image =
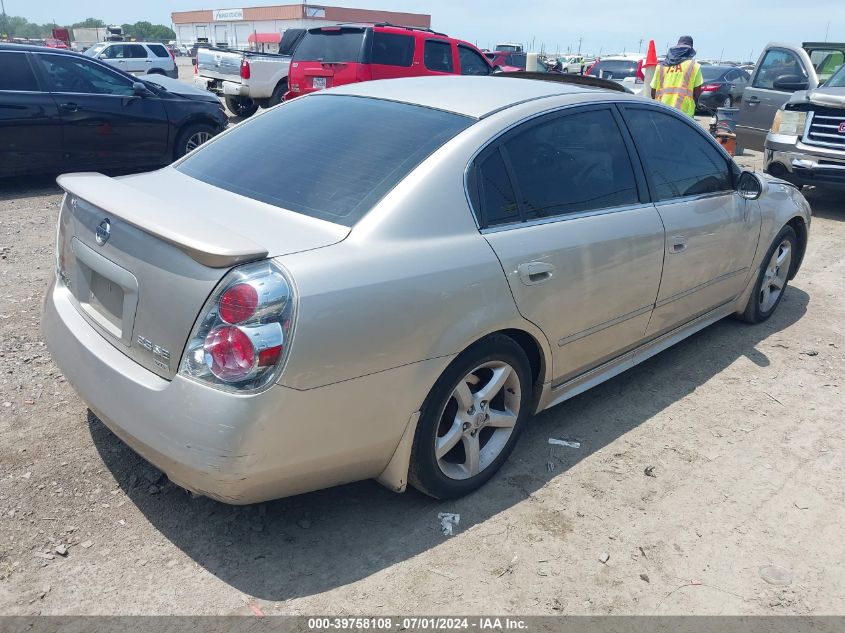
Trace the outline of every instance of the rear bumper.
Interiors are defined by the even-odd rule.
[[[380,475],[389,462],[413,412],[420,406],[413,386],[417,380],[435,380],[442,363],[429,361],[311,390],[297,390],[276,385],[256,395],[240,395],[220,391],[177,375],[171,382],[161,378],[127,357],[95,331],[75,309],[67,289],[53,281],[47,291],[42,320],[43,336],[54,360],[86,404],[121,440],[168,475],[173,482],[194,492],[231,504],[254,503]],[[394,394],[388,400],[377,396],[386,393]]]
[[[836,149],[804,144],[798,137],[772,134],[766,137],[764,156],[764,169],[767,173],[797,185],[811,185],[840,188],[845,186],[845,151]]]
[[[171,69],[165,71],[165,75],[169,77],[174,79],[178,79],[178,67],[174,65],[175,66]]]
[[[229,81],[201,76],[196,76],[194,79],[194,85],[202,89],[207,90],[221,96],[235,96],[250,97],[250,87],[239,82]]]

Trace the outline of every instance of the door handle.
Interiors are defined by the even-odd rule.
[[[755,105],[760,103],[761,101],[758,97],[754,96],[753,96],[746,101],[750,105]]]
[[[68,103],[62,103],[59,107],[63,110],[69,112],[75,112],[79,110],[79,106],[75,103],[70,102]]]
[[[688,245],[688,240],[685,236],[677,235],[671,238],[670,249],[670,253],[674,254],[683,252],[687,249]]]
[[[534,285],[542,283],[551,279],[555,266],[546,262],[537,261],[520,264],[517,269],[518,274],[522,282],[526,285]]]

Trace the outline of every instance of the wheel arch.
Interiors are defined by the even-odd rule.
[[[799,270],[805,254],[808,241],[808,228],[803,218],[799,216],[794,216],[785,224],[792,227],[796,234],[798,239],[797,250],[797,255],[793,260],[788,278],[790,281],[794,278]]]

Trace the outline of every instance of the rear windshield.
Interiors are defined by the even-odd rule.
[[[831,76],[831,78],[826,82],[825,87],[845,87],[845,66],[841,66],[837,72]]]
[[[723,67],[717,66],[702,66],[701,68],[703,79],[706,81],[711,81],[722,77],[729,69]]]
[[[619,60],[603,60],[595,64],[589,74],[596,77],[607,79],[613,79],[617,80],[636,76],[637,66],[637,61]]]
[[[473,123],[471,118],[418,106],[351,96],[321,95],[297,99],[249,120],[212,142],[192,152],[176,169],[189,176],[214,186],[272,205],[346,226],[352,226],[390,190],[436,149]]]
[[[819,49],[809,49],[808,52],[820,82],[824,83],[830,79],[836,72],[840,68],[845,64],[845,51],[836,49],[817,48]]]
[[[304,38],[295,51],[294,60],[332,62],[358,62],[362,53],[365,33],[364,29],[345,29],[332,29],[314,30],[307,32]]]

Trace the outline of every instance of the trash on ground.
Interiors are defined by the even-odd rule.
[[[648,574],[644,573],[640,573],[642,574],[639,574],[639,578],[647,583],[650,583],[650,580]]]
[[[609,560],[610,556],[607,552],[603,553],[599,556],[599,560],[602,564],[606,564]]]
[[[448,513],[442,512],[437,514],[439,519],[442,533],[447,536],[452,536],[454,532],[454,528],[458,526],[460,519],[460,515],[455,513]]]
[[[572,448],[580,448],[581,445],[580,442],[574,441],[570,441],[557,438],[549,438],[548,442],[553,445],[557,445],[564,446]]]
[[[644,470],[644,474],[649,477],[656,478],[656,476],[654,473],[655,467],[653,466],[647,466]]]
[[[793,576],[791,571],[782,567],[774,565],[766,565],[759,568],[759,573],[762,579],[768,583],[774,585],[788,585],[792,583]]]

